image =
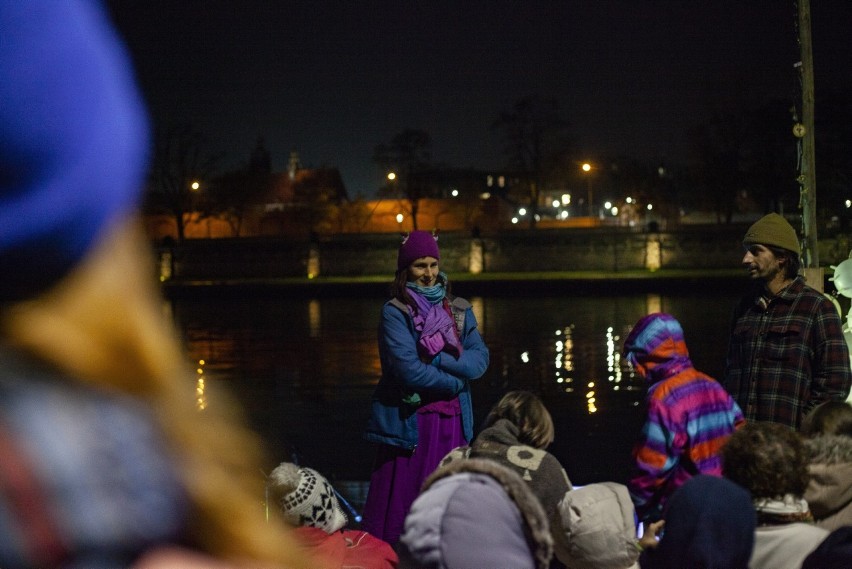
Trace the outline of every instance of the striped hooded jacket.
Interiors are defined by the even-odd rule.
[[[721,476],[722,470],[720,451],[727,438],[745,422],[743,414],[735,401],[717,381],[695,369],[689,357],[681,326],[675,318],[666,313],[654,313],[639,320],[625,341],[623,351],[625,357],[639,375],[645,378],[649,385],[647,396],[647,418],[633,452],[635,471],[627,484],[640,519],[658,519],[668,496],[689,479],[698,474]]]

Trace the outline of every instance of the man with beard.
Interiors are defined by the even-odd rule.
[[[748,421],[775,422],[797,430],[805,414],[823,401],[847,399],[852,383],[852,370],[839,314],[833,303],[822,293],[807,285],[799,274],[801,249],[795,230],[782,216],[772,213],[753,223],[742,240],[746,251],[742,261],[755,286],[739,303],[734,310],[723,385],[739,404]]]

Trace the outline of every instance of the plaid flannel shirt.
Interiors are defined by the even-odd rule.
[[[737,305],[732,323],[724,385],[741,407],[747,420],[776,422],[798,430],[805,413],[823,401],[847,399],[852,383],[852,369],[839,314],[832,302],[821,293],[810,287],[799,277],[778,295],[767,300],[761,296],[762,291],[747,296]]]

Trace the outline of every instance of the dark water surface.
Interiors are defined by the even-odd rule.
[[[239,295],[175,299],[170,305],[191,357],[200,362],[206,386],[225,384],[243,404],[253,427],[263,436],[271,452],[269,468],[296,453],[300,462],[319,470],[335,480],[368,480],[374,448],[361,439],[371,393],[380,373],[376,337],[382,298],[293,298],[282,292],[247,298]],[[623,340],[636,320],[653,311],[673,313],[684,326],[687,344],[696,367],[718,379],[723,367],[729,315],[738,293],[724,290],[691,294],[596,294],[524,297],[512,296],[468,296],[491,354],[491,364],[485,376],[474,383],[473,394],[477,427],[489,409],[507,390],[523,388],[540,394],[556,422],[556,440],[549,450],[560,459],[575,485],[607,480],[626,482],[632,443],[642,422],[643,383],[631,374],[619,355]],[[214,393],[203,395],[208,406],[217,405]]]

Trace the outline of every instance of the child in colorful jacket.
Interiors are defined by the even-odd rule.
[[[647,397],[647,418],[633,452],[635,471],[627,484],[641,521],[658,520],[666,500],[678,487],[697,474],[722,475],[720,451],[727,438],[745,422],[742,411],[734,400],[717,381],[694,368],[687,349],[681,325],[672,315],[656,312],[639,320],[624,343],[623,354],[635,371],[649,382]]]

